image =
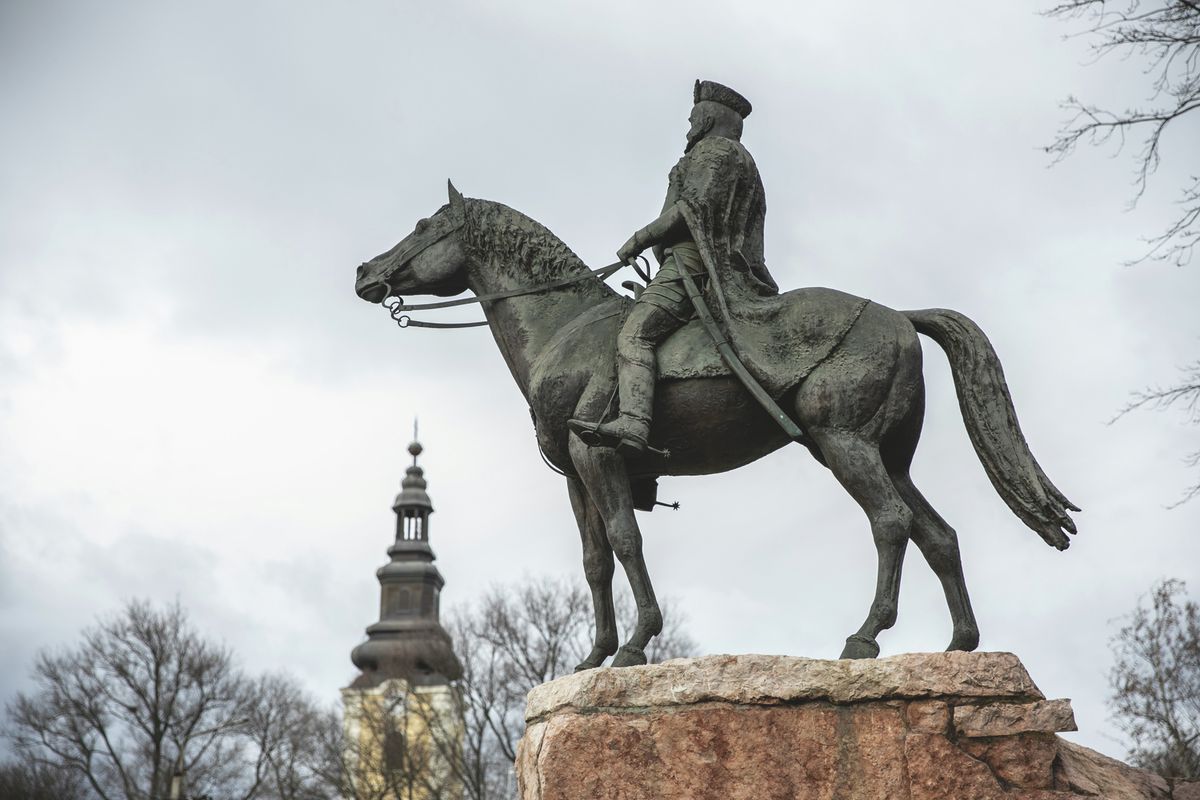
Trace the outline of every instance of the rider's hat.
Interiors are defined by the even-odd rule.
[[[751,113],[752,109],[751,103],[744,97],[734,90],[721,84],[710,81],[696,80],[694,87],[694,104],[704,101],[710,101],[719,103],[731,109],[744,119]]]

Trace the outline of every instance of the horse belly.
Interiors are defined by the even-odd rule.
[[[630,472],[636,473],[644,470],[665,475],[696,475],[723,472],[740,467],[788,444],[790,440],[736,379],[729,378],[693,378],[686,380],[667,380],[658,382],[651,433],[652,444],[670,451],[670,459],[652,464],[630,464]]]

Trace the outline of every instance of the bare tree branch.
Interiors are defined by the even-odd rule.
[[[1118,412],[1110,422],[1114,422],[1132,411],[1143,408],[1160,408],[1179,407],[1183,410],[1186,422],[1200,426],[1200,360],[1181,369],[1183,376],[1179,383],[1165,387],[1161,386],[1150,387],[1134,393],[1129,401]],[[1200,479],[1195,483],[1186,489],[1182,497],[1169,507],[1176,507],[1200,495]],[[1188,455],[1184,460],[1186,465],[1193,468],[1200,465],[1200,449]]]
[[[1185,117],[1195,124],[1200,106],[1200,0],[1063,0],[1044,12],[1047,16],[1090,20],[1090,24],[1075,35],[1089,37],[1095,58],[1115,54],[1141,62],[1150,81],[1152,106],[1115,112],[1069,97],[1063,107],[1072,113],[1046,150],[1056,163],[1072,153],[1080,141],[1099,146],[1115,140],[1120,153],[1130,136],[1140,136],[1141,146],[1137,153],[1131,207],[1145,194],[1149,180],[1161,165],[1163,134]],[[1200,241],[1200,176],[1193,175],[1180,192],[1178,216],[1160,233],[1144,239],[1146,250],[1127,264],[1155,261],[1172,262],[1181,267],[1191,262]],[[1186,369],[1187,375],[1179,384],[1137,391],[1117,415],[1117,419],[1136,408],[1182,406],[1189,422],[1200,424],[1196,401],[1200,398],[1200,361]],[[1200,479],[1196,480],[1172,508],[1200,496]],[[1200,466],[1200,449],[1184,459],[1190,467]]]
[[[1152,108],[1128,108],[1118,113],[1071,97],[1063,105],[1072,114],[1046,149],[1056,163],[1072,153],[1080,140],[1097,146],[1116,140],[1118,152],[1124,147],[1130,134],[1139,135],[1142,143],[1137,155],[1131,207],[1144,195],[1149,178],[1160,167],[1162,137],[1168,126],[1200,108],[1200,2],[1196,0],[1125,0],[1121,4],[1106,0],[1067,0],[1051,7],[1044,13],[1050,17],[1091,19],[1091,24],[1075,35],[1091,38],[1093,55],[1098,59],[1110,54],[1140,59],[1150,80]],[[1182,211],[1163,233],[1148,239],[1149,248],[1131,264],[1149,260],[1171,261],[1181,266],[1190,263],[1200,231],[1200,195],[1194,177],[1192,186],[1183,190],[1179,203]]]

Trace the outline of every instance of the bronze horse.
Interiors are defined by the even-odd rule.
[[[566,428],[568,418],[599,419],[612,408],[615,336],[628,301],[588,273],[583,262],[543,225],[499,203],[463,197],[450,186],[450,201],[395,247],[358,268],[356,292],[372,304],[400,294],[455,295],[468,290],[479,296],[534,288],[580,276],[570,284],[482,303],[496,342],[536,420],[539,444],[548,460],[564,472],[582,540],[584,568],[594,604],[595,636],[592,651],[577,669],[595,668],[616,652],[613,667],[645,663],[644,647],[661,631],[662,618],[643,557],[641,535],[635,517],[635,490],[658,476],[712,474],[743,466],[790,442],[736,379],[726,375],[661,380],[655,404],[652,444],[669,452],[669,457],[649,452],[628,461],[610,448],[586,446]],[[1075,526],[1066,511],[1078,511],[1044,475],[1021,433],[999,360],[984,334],[965,316],[949,310],[898,311],[829,289],[800,289],[784,294],[781,303],[807,303],[832,315],[858,306],[856,320],[818,363],[796,368],[796,381],[778,400],[810,437],[809,447],[867,514],[878,553],[877,589],[865,622],[846,642],[842,658],[878,656],[877,635],[896,621],[902,560],[909,538],[914,541],[942,583],[953,622],[950,650],[974,650],[980,638],[964,581],[956,534],[915,487],[908,472],[923,424],[924,390],[919,332],[933,338],[947,353],[969,436],[992,484],[1016,515],[1055,549],[1066,549]],[[638,609],[636,626],[619,651],[612,592],[614,553],[626,572]]]

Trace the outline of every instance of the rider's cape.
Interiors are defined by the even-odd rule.
[[[700,140],[671,171],[667,203],[678,202],[711,281],[705,294],[711,311],[724,325],[742,362],[770,393],[777,396],[791,387],[835,348],[861,314],[866,302],[850,304],[826,302],[824,295],[832,290],[802,290],[781,295],[765,264],[763,248],[765,193],[754,159],[739,142],[716,136]],[[696,365],[695,376],[711,375],[714,362],[707,352],[689,360]],[[678,347],[690,339],[709,352],[713,348],[692,336],[674,343]],[[803,375],[795,372],[800,363]],[[678,357],[669,360],[679,365]]]
[[[766,208],[764,188],[754,160],[740,142],[716,136],[702,139],[671,170],[667,204],[678,202],[691,235],[699,250],[710,278],[716,285],[714,293],[718,307],[711,310],[725,316],[729,300],[739,301],[745,297],[771,296],[778,293],[778,287],[766,267],[763,252],[764,221]]]

